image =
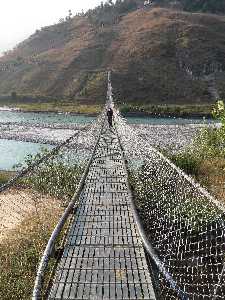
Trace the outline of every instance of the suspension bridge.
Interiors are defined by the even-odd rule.
[[[51,157],[65,158],[72,165],[80,153],[86,165],[75,193],[53,232],[40,261],[34,286],[32,299],[100,299],[152,299],[225,299],[225,212],[223,206],[203,188],[174,165],[158,151],[150,146],[134,128],[130,127],[113,106],[113,96],[109,72],[108,81],[107,106],[113,107],[114,115],[114,124],[111,128],[107,121],[105,109],[94,123],[87,127],[81,134],[77,133],[63,144],[58,146],[26,169],[22,170],[15,178],[0,188],[1,193],[12,187],[20,179],[31,174],[40,172],[42,164]],[[71,219],[49,282],[45,284],[46,274],[50,260],[54,253],[56,244],[68,219]],[[4,202],[0,207],[4,210]]]

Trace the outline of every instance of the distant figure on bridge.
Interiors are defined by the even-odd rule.
[[[144,2],[144,6],[152,5],[153,3],[153,1],[151,0],[147,0],[145,1]]]
[[[114,126],[112,124],[113,115],[113,111],[112,108],[109,108],[107,111],[108,122],[110,127]]]

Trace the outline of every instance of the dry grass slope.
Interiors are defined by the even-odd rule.
[[[71,21],[43,28],[22,43],[13,51],[0,59],[0,95],[9,94],[13,91],[23,95],[28,94],[58,98],[68,98],[75,103],[99,103],[105,100],[106,77],[104,71],[109,68],[113,70],[113,82],[117,99],[121,102],[154,103],[186,104],[190,103],[209,103],[213,101],[209,88],[209,78],[215,78],[215,89],[220,93],[221,97],[225,97],[225,43],[224,39],[225,23],[225,17],[207,14],[190,13],[162,8],[155,8],[150,10],[139,9],[120,18],[118,23],[99,27],[91,22],[87,17],[75,17]]]
[[[33,196],[31,191],[25,190],[18,191],[14,189],[1,196],[0,201],[2,206],[4,204],[6,209],[4,215],[4,225],[7,226],[3,231],[1,228],[0,243],[0,299],[5,300],[13,300],[22,299],[26,300],[31,298],[37,267],[41,256],[52,231],[54,227],[57,223],[64,209],[59,204],[59,200],[36,193]],[[12,204],[17,200],[22,205],[21,200],[21,194],[27,200],[23,204],[18,210],[18,216],[13,218],[10,210],[13,211]],[[37,205],[35,209],[34,202],[34,198],[37,200]],[[0,218],[2,218],[1,212],[0,214]]]

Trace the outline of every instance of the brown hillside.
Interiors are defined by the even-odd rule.
[[[224,37],[225,27],[225,17],[206,14],[194,14],[166,9],[156,8],[147,10],[141,9],[120,18],[117,24],[98,27],[90,23],[88,17],[75,17],[70,21],[47,27],[37,32],[18,46],[15,50],[1,58],[0,85],[0,95],[9,94],[13,91],[23,95],[35,95],[56,97],[67,97],[85,102],[103,102],[105,97],[106,74],[104,70],[113,69],[113,82],[117,99],[124,102],[134,101],[153,103],[184,103],[211,102],[218,94],[225,98],[225,41]]]

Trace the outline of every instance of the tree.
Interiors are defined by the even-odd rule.
[[[179,2],[181,2],[184,8],[184,10],[193,11],[197,11],[215,13],[225,14],[225,1],[223,0],[179,0]],[[167,0],[167,2],[171,2],[171,0]]]
[[[70,9],[68,12],[68,16],[66,16],[65,20],[67,21],[71,20],[72,15],[72,11]]]
[[[72,11],[70,9],[69,11],[69,15],[68,16],[70,20],[72,16]]]

